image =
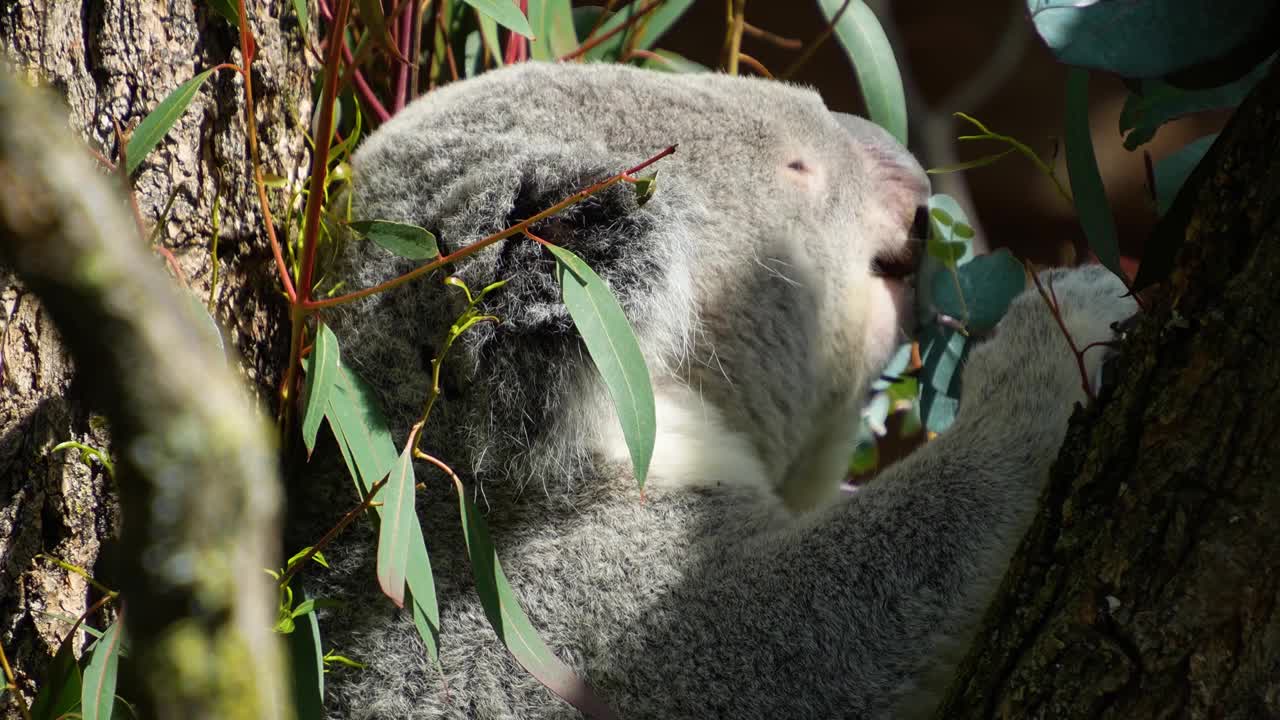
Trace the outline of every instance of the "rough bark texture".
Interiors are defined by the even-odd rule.
[[[944,718],[1280,718],[1280,445],[1274,434],[1280,423],[1280,178],[1280,72],[1274,70],[1224,130],[1213,166],[1194,201],[1177,270],[1127,347],[1122,379],[1109,400],[1076,420],[1052,476],[1044,505],[940,714]]]
[[[118,580],[131,662],[125,668],[135,678],[130,695],[141,718],[286,718],[282,644],[271,628],[276,587],[261,568],[278,566],[280,492],[274,434],[267,419],[255,410],[198,306],[156,265],[138,236],[118,184],[95,173],[92,161],[58,123],[50,100],[9,75],[0,75],[0,182],[9,191],[0,195],[0,256],[40,299],[78,363],[77,378],[110,421],[119,463],[114,465],[123,520]]]
[[[49,454],[50,448],[67,439],[110,450],[106,424],[89,401],[45,310],[33,295],[0,268],[0,524],[0,639],[29,697],[59,641],[93,598],[85,580],[37,557],[41,552],[90,569],[119,525],[111,487],[100,467],[83,465],[74,453]],[[279,379],[287,346],[287,321],[265,240],[247,162],[240,77],[230,71],[214,75],[164,141],[148,156],[134,176],[139,210],[149,225],[160,224],[155,242],[172,250],[194,295],[207,302],[215,263],[219,276],[213,307],[228,344],[243,356],[242,370],[265,404]],[[182,81],[219,62],[239,61],[236,30],[199,0],[140,2],[133,0],[11,0],[0,4],[0,47],[21,73],[64,96],[72,126],[94,150],[115,158],[114,119],[130,129]],[[263,161],[268,172],[295,177],[305,157],[300,120],[310,117],[308,69],[289,0],[252,0],[247,3],[258,45],[255,67],[255,93]],[[214,197],[221,198],[217,259],[210,257]]]

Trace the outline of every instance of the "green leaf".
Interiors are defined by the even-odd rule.
[[[1160,126],[1167,122],[1189,114],[1210,110],[1236,107],[1252,89],[1266,74],[1274,60],[1269,59],[1235,82],[1218,87],[1201,90],[1184,90],[1157,80],[1144,81],[1139,84],[1137,90],[1128,96],[1121,111],[1119,123],[1121,133],[1125,134],[1124,145],[1126,149],[1133,150],[1150,141]]]
[[[930,223],[929,236],[926,242],[927,252],[918,271],[916,301],[917,322],[922,327],[934,324],[938,311],[932,296],[932,288],[937,276],[942,275],[950,279],[956,267],[971,260],[973,256],[972,241],[957,231],[959,227],[969,227],[966,214],[955,199],[945,194],[935,194],[928,200]]]
[[[82,691],[81,674],[73,653],[71,640],[76,633],[72,632],[64,639],[44,675],[42,683],[30,709],[31,720],[55,720],[76,709],[80,705]]]
[[[533,31],[529,24],[528,20],[512,0],[463,0],[484,15],[490,17],[500,25],[529,39],[535,39]]]
[[[905,94],[899,70],[891,46],[881,25],[872,10],[861,0],[848,0],[847,8],[836,23],[835,34],[853,64],[870,119],[889,131],[901,144],[906,145],[908,133]],[[847,0],[818,0],[826,20],[830,21]]]
[[[976,257],[958,268],[954,273],[939,273],[933,276],[932,299],[938,311],[963,321],[969,333],[984,334],[990,331],[1005,313],[1013,299],[1025,289],[1026,280],[1023,265],[1004,248],[993,253]]]
[[[206,0],[206,3],[212,11],[224,18],[234,27],[239,27],[239,16],[237,4],[235,0]]]
[[[118,617],[105,631],[102,640],[96,644],[84,673],[81,695],[82,720],[110,720],[114,707],[115,692],[122,637],[121,621]]]
[[[458,496],[467,554],[470,559],[478,597],[488,620],[499,638],[519,663],[543,685],[591,718],[599,719],[616,717],[585,683],[554,655],[541,639],[521,607],[499,561],[485,522],[463,488],[458,487]]]
[[[942,433],[952,424],[959,406],[961,369],[969,347],[968,339],[956,330],[933,324],[924,328],[919,339],[922,363],[919,375],[920,383],[920,395],[919,408],[921,420],[929,432]]]
[[[496,67],[502,67],[504,63],[496,22],[489,16],[482,13],[477,13],[481,36],[488,53]]]
[[[1085,2],[1078,0],[1026,0],[1036,30],[1059,60],[1066,64],[1103,70],[1132,78],[1159,77],[1224,57],[1251,40],[1259,28],[1265,28],[1275,3],[1255,0],[1136,0]]]
[[[437,257],[439,253],[435,236],[425,229],[414,225],[381,220],[352,221],[348,226],[358,233],[398,256],[412,260],[424,260]]]
[[[570,0],[530,0],[528,7],[528,20],[536,38],[530,45],[533,60],[554,61],[578,48]]]
[[[633,187],[636,197],[637,205],[643,205],[651,199],[657,190],[657,172],[650,175],[637,177]]]
[[[297,720],[323,720],[324,666],[318,619],[314,611],[302,614],[295,632],[289,633],[286,641],[290,659],[293,704]],[[299,607],[315,602],[307,595],[305,589],[299,589],[299,595],[303,600]],[[295,618],[300,615],[295,610]]]
[[[351,475],[362,493],[368,493],[376,482],[388,474],[398,459],[398,453],[373,391],[361,378],[340,363],[338,376],[331,394],[327,415]],[[430,561],[420,523],[411,522],[407,561],[406,582],[412,597],[414,621],[433,661],[438,661],[440,623],[438,605]],[[380,517],[383,509],[380,505],[374,510]]]
[[[212,73],[212,68],[199,74],[175,88],[167,97],[140,122],[129,139],[126,148],[127,161],[126,172],[131,175],[137,168],[145,157],[171,129],[177,120],[185,111],[203,84]]]
[[[337,338],[326,324],[320,323],[312,352],[304,361],[306,376],[306,403],[303,415],[302,430],[305,445],[309,455],[314,449],[319,427],[327,409],[330,395],[337,377],[340,358],[340,351]]]
[[[1088,71],[1074,67],[1068,74],[1066,92],[1066,113],[1064,133],[1066,163],[1077,213],[1090,247],[1101,263],[1119,277],[1127,279],[1120,265],[1120,254],[1116,227],[1096,161],[1090,131],[1088,108]]]
[[[1011,147],[1003,151],[990,155],[984,156],[976,159],[928,169],[926,174],[943,174],[979,168],[993,164],[1008,155],[1017,151],[1017,148]]]
[[[384,51],[402,62],[406,60],[392,38],[381,0],[357,0],[360,13],[360,18],[366,28],[367,36],[381,45]],[[358,50],[353,54],[358,58],[360,54]]]
[[[653,451],[656,428],[653,392],[648,371],[637,340],[620,306],[607,286],[585,262],[569,250],[553,245],[546,245],[557,259],[557,278],[562,286],[564,302],[612,398],[633,463],[633,471],[639,487],[643,489]]]
[[[1156,163],[1154,167],[1154,181],[1158,215],[1163,215],[1168,211],[1179,191],[1191,173],[1203,158],[1218,136],[1214,133],[1192,141],[1177,151]]]
[[[403,607],[408,557],[408,549],[411,538],[409,527],[417,522],[415,511],[415,478],[413,468],[412,444],[408,444],[389,475],[389,480],[381,494],[383,504],[381,516],[377,554],[377,578],[384,593],[399,607]]]
[[[307,0],[293,0],[294,9],[298,19],[300,29],[304,34],[308,32],[309,16],[307,6]]]
[[[711,72],[711,69],[704,65],[688,59],[677,53],[666,50],[660,49],[647,56],[640,66],[649,69],[679,73],[700,73]]]
[[[645,17],[638,20],[627,30],[619,32],[608,40],[596,46],[585,55],[588,60],[615,62],[619,60],[625,43],[631,48],[645,50],[650,49],[693,4],[693,0],[666,0],[661,6],[649,12]],[[642,8],[648,4],[648,0],[635,0],[613,14],[595,33],[593,37],[600,37],[629,21]],[[583,37],[584,42],[590,38]]]

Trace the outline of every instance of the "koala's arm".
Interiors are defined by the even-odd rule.
[[[956,423],[947,433],[887,470],[868,487],[784,534],[760,537],[711,562],[646,613],[643,626],[626,630],[647,638],[641,654],[612,661],[622,686],[609,688],[624,717],[908,717],[931,707],[938,687],[921,687],[923,677],[944,681],[950,665],[985,606],[1031,516],[1050,465],[1058,451],[1075,402],[1084,398],[1077,362],[1041,297],[1033,289],[1017,301],[992,340],[974,351],[965,371],[965,396]],[[1110,324],[1133,313],[1132,301],[1119,298],[1124,288],[1099,268],[1056,275],[1057,291],[1068,327],[1080,344],[1111,338]],[[1102,353],[1092,349],[1087,356],[1089,368],[1099,368]]]

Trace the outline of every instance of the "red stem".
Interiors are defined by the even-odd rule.
[[[397,74],[395,99],[392,112],[398,113],[406,104],[408,95],[408,85],[410,65],[417,60],[411,56],[412,29],[411,24],[412,13],[414,2],[405,2],[398,25],[398,42],[400,53],[410,62],[400,62]]]
[[[580,57],[617,34],[626,30],[641,20],[649,13],[663,4],[664,0],[653,0],[637,11],[623,23],[600,36],[591,38],[574,50],[557,59],[561,61],[569,61]]]

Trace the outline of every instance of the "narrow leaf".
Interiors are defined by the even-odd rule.
[[[1016,148],[1011,147],[1001,152],[971,160],[928,169],[926,174],[943,174],[979,168],[993,164],[1008,155],[1016,151]]]
[[[500,25],[529,39],[536,39],[527,19],[513,0],[463,0],[484,15],[490,17]]]
[[[307,6],[307,0],[293,0],[294,9],[297,16],[300,28],[304,34],[308,31],[309,18]]]
[[[650,49],[693,4],[693,0],[667,0],[661,6],[651,11],[643,18],[634,22],[629,29],[619,32],[587,53],[587,60],[615,62],[619,60],[625,43],[629,47],[642,50]],[[608,18],[595,33],[594,37],[603,36],[631,20],[641,8],[648,4],[648,0],[634,0]],[[582,37],[584,42],[590,38]]]
[[[653,451],[656,426],[653,392],[648,371],[637,340],[620,306],[607,286],[583,260],[569,250],[553,245],[547,245],[557,260],[557,278],[562,286],[564,302],[612,398],[633,463],[633,471],[639,487],[643,489]]]
[[[74,636],[74,632],[64,639],[44,675],[42,683],[30,709],[31,720],[55,720],[74,710],[79,705],[81,698],[81,674],[72,650],[71,640]]]
[[[1120,254],[1116,227],[1096,161],[1090,132],[1088,108],[1088,70],[1074,68],[1069,71],[1067,81],[1065,130],[1064,134],[1066,162],[1077,213],[1090,247],[1101,263],[1119,277],[1127,279],[1120,265]]]
[[[489,56],[496,67],[502,67],[504,63],[496,22],[488,15],[477,11],[478,22],[482,39]]]
[[[710,68],[697,62],[688,59],[681,55],[667,50],[660,49],[645,57],[642,67],[649,69],[679,73],[698,73],[711,72]]]
[[[1173,201],[1191,173],[1203,158],[1218,136],[1216,132],[1192,141],[1177,151],[1156,163],[1154,167],[1154,180],[1158,215],[1164,215],[1172,205]]]
[[[297,615],[298,623],[293,632],[288,634],[286,641],[290,657],[293,707],[298,720],[323,720],[324,669],[323,656],[318,618],[314,612]],[[303,603],[312,602],[304,589],[298,589],[299,596],[303,598]]]
[[[381,0],[357,0],[361,19],[365,26],[369,37],[373,39],[381,45],[384,51],[401,62],[409,62],[401,53],[390,33]],[[354,55],[359,56],[358,52]]]
[[[835,26],[835,34],[853,64],[870,119],[889,131],[900,143],[906,145],[908,132],[905,95],[900,73],[888,38],[873,11],[861,0],[849,0],[847,8]],[[818,0],[826,20],[830,21],[846,0]]]
[[[118,617],[105,631],[102,639],[96,644],[84,673],[81,694],[82,720],[109,720],[113,714],[118,667],[122,638],[121,621]]]
[[[352,221],[348,226],[365,237],[398,256],[413,260],[425,260],[438,256],[439,252],[435,236],[425,229],[414,225],[381,220]]]
[[[340,363],[338,376],[329,400],[328,418],[351,475],[362,493],[368,493],[375,483],[390,471],[398,459],[397,451],[372,389],[358,376]],[[413,600],[414,621],[433,661],[438,661],[440,623],[438,605],[431,565],[420,523],[416,519],[409,527],[410,536],[407,558],[406,581]],[[381,516],[383,508],[379,506],[374,511]]]
[[[534,60],[553,61],[577,48],[578,44],[575,32],[571,4],[570,0],[530,0],[528,7],[528,20],[536,38],[531,44],[531,54]]]
[[[1120,114],[1119,124],[1121,133],[1125,134],[1124,145],[1126,149],[1133,150],[1151,140],[1160,126],[1167,122],[1189,114],[1210,110],[1236,107],[1269,70],[1274,58],[1260,64],[1242,78],[1223,86],[1199,90],[1184,90],[1160,81],[1144,81],[1127,97]]]
[[[328,407],[329,398],[337,377],[340,353],[338,341],[336,337],[326,324],[320,323],[318,327],[318,331],[312,352],[305,360],[306,380],[306,404],[303,415],[302,430],[305,445],[309,454],[314,450],[318,429]]]
[[[141,121],[134,131],[126,146],[127,164],[126,170],[129,175],[135,171],[145,157],[171,129],[177,120],[185,111],[203,84],[212,73],[212,68],[199,74],[175,88],[166,98]]]
[[[383,592],[399,607],[404,607],[404,595],[410,538],[409,526],[417,521],[415,510],[415,480],[413,468],[412,445],[408,444],[390,474],[390,478],[381,495],[383,503],[377,553],[377,577]]]
[[[463,488],[459,487],[458,497],[467,552],[470,559],[478,595],[487,618],[499,638],[521,665],[542,684],[589,717],[597,720],[616,717],[610,708],[596,696],[589,686],[556,657],[540,638],[522,608],[503,571],[483,518],[467,496]]]

